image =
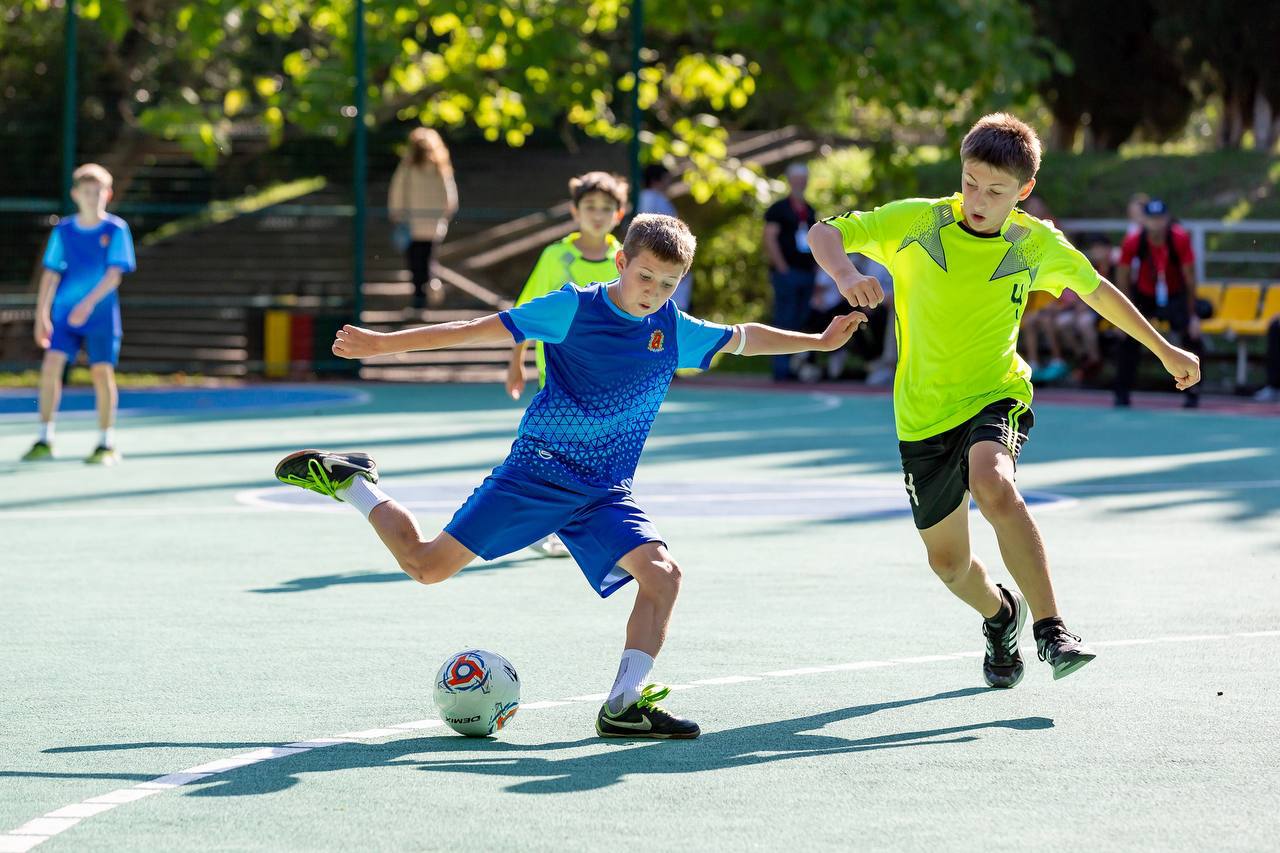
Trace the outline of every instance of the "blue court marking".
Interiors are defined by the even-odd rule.
[[[119,413],[124,416],[241,413],[251,411],[272,411],[356,406],[368,402],[369,395],[362,390],[329,386],[287,385],[265,385],[134,389],[120,389],[119,394]],[[0,390],[0,420],[29,419],[36,416],[38,409],[38,395],[35,389]],[[84,416],[93,414],[95,409],[93,388],[76,387],[64,389],[58,416]]]
[[[638,504],[655,517],[778,517],[818,519],[869,519],[910,514],[909,498],[902,486],[874,485],[845,480],[817,481],[796,480],[783,482],[767,481],[720,482],[646,481],[637,483],[633,493]],[[423,514],[452,515],[478,485],[480,480],[424,483],[410,481],[401,483],[385,479],[381,483],[390,495],[409,510]],[[243,492],[236,496],[239,502],[268,509],[302,511],[348,511],[332,499],[287,485]],[[1074,499],[1049,492],[1031,491],[1022,493],[1027,504],[1037,506],[1074,504]]]

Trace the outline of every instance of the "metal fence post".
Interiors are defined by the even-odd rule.
[[[366,108],[366,60],[365,11],[365,0],[355,0],[354,55],[355,67],[353,165],[353,181],[354,209],[352,235],[353,243],[353,305],[354,321],[359,322],[363,309],[364,295],[367,188],[367,131],[365,118]]]
[[[75,0],[65,0],[66,8],[64,31],[64,74],[61,194],[60,208],[65,215],[75,211],[69,195],[76,161],[77,117],[77,87],[78,15]]]
[[[632,0],[632,64],[633,86],[631,96],[631,117],[632,134],[629,147],[629,156],[631,189],[631,216],[635,215],[638,205],[641,188],[640,145],[640,136],[642,125],[642,115],[639,102],[640,76],[642,65],[641,53],[643,48],[644,32],[644,0]]]

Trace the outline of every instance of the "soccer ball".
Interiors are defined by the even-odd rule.
[[[447,659],[437,674],[434,690],[434,699],[444,722],[460,734],[473,737],[491,736],[509,723],[519,707],[520,680],[512,664],[500,655],[482,649],[470,649],[458,653]]]

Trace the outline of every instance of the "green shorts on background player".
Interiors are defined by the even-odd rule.
[[[1111,283],[1101,279],[1090,263],[1054,226],[1014,207],[1031,194],[1040,162],[1040,141],[1032,129],[1012,115],[986,115],[967,134],[962,145],[962,191],[946,198],[899,200],[866,212],[848,212],[816,224],[809,234],[814,255],[853,307],[874,307],[884,296],[877,281],[858,272],[846,255],[858,251],[887,267],[894,277],[899,360],[894,387],[894,409],[907,493],[932,568],[949,590],[984,616],[984,678],[991,687],[1014,687],[1024,674],[1017,638],[1030,610],[1038,653],[1059,679],[1089,662],[1095,656],[1061,620],[1039,530],[1015,484],[1016,460],[1033,422],[1030,368],[1016,353],[1018,329],[1030,290],[1043,290],[1057,296],[1069,287],[1100,315],[1155,353],[1182,391],[1199,381],[1199,359],[1165,341]],[[995,530],[1004,560],[1021,593],[996,585],[970,547],[968,515],[969,494]]]

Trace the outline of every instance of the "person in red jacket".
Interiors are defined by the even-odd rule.
[[[1200,357],[1203,350],[1200,334],[1200,322],[1196,310],[1195,258],[1189,233],[1172,219],[1164,202],[1153,198],[1144,207],[1145,224],[1142,230],[1128,234],[1122,245],[1116,284],[1147,319],[1166,321],[1179,339],[1179,345]],[[1117,347],[1117,375],[1115,389],[1115,406],[1122,407],[1130,406],[1130,393],[1138,368],[1139,348],[1133,338],[1127,338]],[[1199,401],[1198,391],[1193,387],[1187,391],[1183,404],[1185,408],[1196,408]]]

